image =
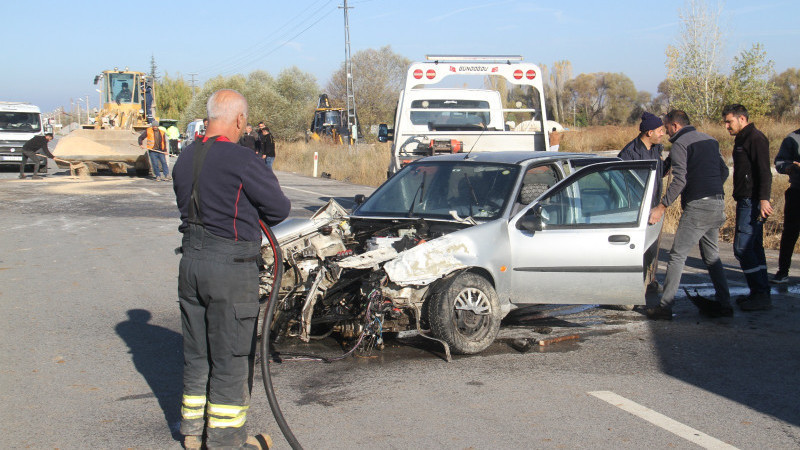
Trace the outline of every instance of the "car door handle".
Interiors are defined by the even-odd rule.
[[[608,237],[608,241],[613,244],[626,244],[630,242],[630,237],[626,235],[612,235]]]

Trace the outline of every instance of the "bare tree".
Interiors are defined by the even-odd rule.
[[[381,123],[389,123],[393,121],[393,112],[397,103],[399,92],[402,88],[406,73],[411,61],[403,56],[393,52],[390,46],[385,46],[377,50],[371,49],[359,51],[352,55],[353,77],[359,122],[365,133],[369,131],[371,126]],[[343,62],[341,67],[332,75],[326,89],[329,96],[335,106],[344,106],[346,99],[346,74]]]
[[[554,92],[554,116],[556,121],[560,122],[564,120],[565,111],[564,106],[565,97],[564,95],[566,83],[572,78],[572,66],[570,60],[562,60],[560,61],[556,61],[553,65],[553,70],[550,76],[550,84]]]
[[[684,8],[679,11],[680,29],[675,45],[669,45],[666,52],[667,60],[667,76],[671,89],[672,96],[671,101],[673,107],[685,110],[691,117],[702,118],[717,118],[722,104],[725,78],[720,72],[719,66],[724,44],[724,40],[719,24],[722,10],[720,6],[713,10],[708,7],[704,0],[688,0]]]

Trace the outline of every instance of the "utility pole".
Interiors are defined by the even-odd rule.
[[[345,46],[346,91],[347,122],[350,132],[350,138],[348,141],[348,146],[355,142],[358,136],[357,130],[358,130],[353,80],[350,43],[349,24],[349,17],[348,10],[353,8],[348,6],[347,0],[343,0],[343,6],[339,6],[344,12]]]
[[[189,73],[189,74],[191,77],[192,96],[193,98],[195,94],[195,76],[199,74],[196,73]]]

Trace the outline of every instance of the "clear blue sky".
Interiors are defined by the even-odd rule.
[[[344,38],[341,0],[247,1],[162,1],[134,2],[45,0],[35,2],[5,1],[2,8],[4,18],[0,33],[4,65],[0,73],[0,100],[30,101],[49,111],[60,105],[70,109],[70,98],[90,96],[91,106],[98,106],[93,77],[105,69],[126,67],[147,72],[154,54],[160,74],[188,76],[193,71],[200,82],[220,74],[248,73],[259,68],[274,74],[293,65],[316,76],[322,88],[344,59]],[[529,62],[550,64],[565,58],[572,62],[574,75],[586,72],[623,72],[631,78],[638,89],[655,93],[658,83],[665,78],[665,48],[677,38],[680,1],[505,1],[479,0],[442,1],[396,0],[348,0],[353,8],[350,15],[352,52],[391,44],[394,51],[416,61],[431,53],[470,54],[521,54]],[[725,62],[757,41],[763,44],[777,72],[800,65],[800,1],[757,1],[729,0],[723,3],[722,30],[726,33]]]

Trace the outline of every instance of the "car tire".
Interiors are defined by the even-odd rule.
[[[499,331],[501,316],[497,294],[487,279],[475,273],[465,272],[454,277],[433,295],[428,304],[428,318],[433,335],[447,343],[454,354],[474,354],[483,351],[494,341]]]

